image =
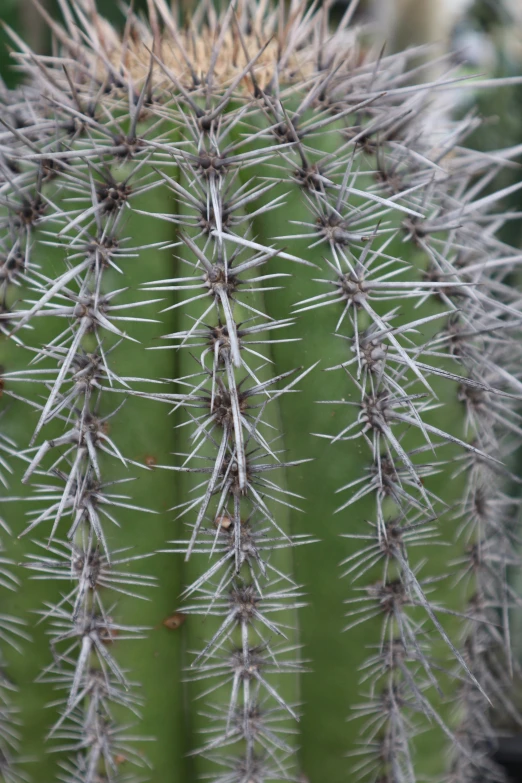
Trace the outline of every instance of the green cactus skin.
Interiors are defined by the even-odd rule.
[[[150,0],[148,22],[130,12],[121,38],[87,0],[63,5],[64,27],[43,13],[57,43],[52,58],[36,56],[12,33],[27,86],[3,93],[0,140],[1,342],[5,412],[0,422],[11,472],[1,511],[14,536],[6,544],[20,581],[18,592],[3,597],[6,614],[22,618],[32,637],[5,654],[22,722],[18,761],[6,756],[0,767],[6,783],[35,779],[83,783],[185,782],[262,783],[273,781],[419,783],[428,777],[450,783],[500,782],[503,772],[490,760],[496,713],[520,722],[509,618],[521,599],[510,586],[509,571],[518,565],[517,509],[509,463],[522,433],[516,408],[521,392],[520,294],[510,282],[522,256],[495,237],[508,218],[498,205],[518,184],[485,195],[496,175],[519,154],[516,148],[483,155],[463,146],[476,120],[451,121],[445,106],[459,79],[449,72],[426,86],[414,52],[381,56],[350,25],[356,2],[333,29],[327,11],[241,0],[219,12],[205,2],[185,27],[162,0]],[[11,711],[0,711],[0,741],[6,742]]]

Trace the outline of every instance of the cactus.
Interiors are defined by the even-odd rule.
[[[7,408],[0,424],[13,475],[3,493],[10,558],[19,564],[16,594],[3,597],[7,612],[32,626],[8,660],[22,722],[20,745],[2,753],[0,772],[7,783],[27,778],[83,783],[210,780],[219,783],[367,780],[376,783],[503,781],[503,772],[492,758],[498,720],[522,723],[517,694],[519,667],[511,642],[510,615],[522,604],[509,575],[519,564],[517,479],[509,463],[520,442],[520,293],[512,283],[522,256],[495,236],[516,213],[501,212],[502,199],[521,186],[494,189],[495,176],[515,161],[520,148],[483,153],[464,146],[479,120],[451,118],[452,96],[466,84],[443,62],[431,83],[415,49],[386,56],[353,23],[356,0],[333,25],[327,2],[320,9],[298,0],[274,6],[266,0],[237,0],[221,9],[203,1],[185,21],[162,0],[149,0],[147,19],[128,8],[121,35],[106,22],[90,0],[62,0],[62,23],[38,7],[54,37],[52,55],[37,55],[10,30],[25,85],[1,93],[0,181],[2,381]],[[11,710],[1,708],[0,739],[11,736]]]

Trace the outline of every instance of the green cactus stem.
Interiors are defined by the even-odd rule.
[[[365,780],[374,783],[503,781],[503,771],[492,761],[497,714],[521,723],[517,694],[519,665],[512,651],[510,616],[521,604],[509,572],[519,566],[518,503],[509,461],[521,437],[521,295],[512,282],[522,255],[496,237],[504,222],[519,216],[502,212],[502,199],[522,185],[491,189],[496,174],[516,160],[518,148],[482,154],[464,146],[478,119],[451,119],[451,97],[467,84],[448,66],[430,81],[417,49],[386,55],[352,24],[356,1],[333,27],[327,2],[320,9],[298,0],[273,6],[266,0],[238,0],[221,9],[203,1],[185,21],[162,0],[149,0],[147,19],[127,7],[123,33],[114,30],[89,0],[62,1],[60,23],[39,8],[55,40],[52,55],[36,55],[11,31],[25,85],[1,95],[0,182],[2,380],[9,411],[4,423],[13,472],[3,514],[14,535],[8,556],[20,564],[19,589],[5,608],[32,626],[21,655],[9,659],[22,721],[19,764],[0,765],[6,783],[18,783],[18,773],[69,783],[134,783],[141,780],[234,783]]]

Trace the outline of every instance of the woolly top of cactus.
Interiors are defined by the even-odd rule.
[[[65,51],[77,62],[85,65],[85,86],[90,86],[93,73],[101,80],[107,82],[107,72],[116,86],[122,79],[139,84],[149,79],[155,87],[177,86],[181,91],[203,89],[205,94],[220,92],[231,87],[245,90],[249,93],[274,87],[274,82],[285,84],[297,82],[302,86],[325,68],[342,66],[344,70],[360,62],[353,30],[347,29],[357,3],[352,1],[343,19],[333,32],[328,26],[328,3],[318,12],[301,0],[293,0],[287,13],[284,2],[273,7],[266,1],[238,0],[218,14],[211,4],[200,3],[187,24],[179,25],[175,14],[163,0],[148,0],[149,12],[147,22],[129,10],[123,35],[98,13],[93,0],[85,0],[74,5],[77,21],[69,9],[64,8],[65,26],[58,25],[36,1],[37,6]],[[17,55],[34,67],[34,55],[20,39],[10,31],[22,54]],[[79,20],[82,33],[77,30]]]

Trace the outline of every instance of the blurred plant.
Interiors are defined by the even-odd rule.
[[[373,0],[373,14],[378,23],[381,34],[385,39],[387,47],[394,51],[402,51],[411,46],[418,46],[424,44],[436,44],[443,48],[448,46],[452,30],[457,22],[463,17],[473,0],[445,0],[435,3],[428,0]]]

